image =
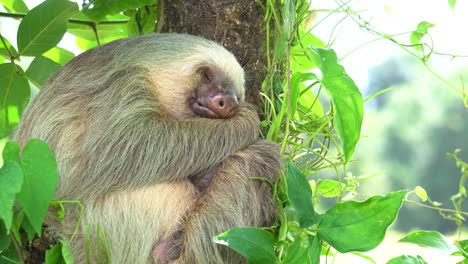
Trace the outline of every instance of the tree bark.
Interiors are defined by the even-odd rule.
[[[265,31],[264,12],[259,4],[253,0],[195,0],[191,1],[183,0],[159,0],[160,8],[160,15],[158,29],[162,32],[170,32],[187,33],[204,37],[217,42],[225,47],[234,54],[246,72],[246,100],[251,103],[258,105],[259,101],[259,92],[266,72],[265,63],[265,56],[262,49],[264,44],[265,36]]]

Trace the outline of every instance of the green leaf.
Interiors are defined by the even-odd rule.
[[[48,58],[57,63],[61,65],[65,65],[68,62],[75,57],[74,53],[59,47],[54,47],[43,54],[44,57]]]
[[[14,141],[8,141],[5,145],[2,152],[2,157],[4,162],[9,161],[14,161],[20,164],[20,148],[18,144]]]
[[[294,116],[296,112],[298,100],[300,94],[301,88],[300,84],[306,81],[314,80],[318,80],[317,76],[313,73],[303,73],[297,72],[295,73],[294,73],[291,79],[290,101],[291,105],[290,106],[290,115],[291,119],[295,117]]]
[[[314,48],[310,47],[310,49],[317,53],[320,57],[322,62],[319,66],[322,73],[322,84],[330,97],[334,108],[335,114],[334,120],[335,128],[342,142],[345,159],[346,164],[353,155],[355,147],[359,139],[363,117],[363,102],[362,95],[352,79],[347,75],[344,69],[338,62],[336,53],[330,49]]]
[[[310,264],[319,264],[320,262],[321,248],[321,244],[320,239],[316,236],[309,236],[309,247],[308,251],[309,261]]]
[[[416,244],[422,247],[425,247],[437,250],[445,254],[450,255],[456,252],[458,252],[458,248],[450,241],[444,236],[438,232],[434,231],[417,231],[409,234],[398,241],[403,242]]]
[[[428,200],[428,196],[426,190],[420,186],[416,186],[414,192],[415,190],[415,194],[423,201],[427,201]]]
[[[282,7],[283,24],[285,35],[286,35],[288,39],[290,37],[294,29],[294,26],[296,18],[296,14],[295,1],[291,0],[285,0],[283,8]]]
[[[131,1],[111,0],[91,0],[84,4],[83,5],[83,13],[93,20],[96,21],[100,21],[104,19],[106,15],[113,15],[129,9],[133,9],[153,4],[157,1],[153,0],[135,0]]]
[[[304,111],[304,115],[302,115],[299,112],[299,119],[303,121],[305,115],[309,115],[314,114],[318,117],[323,117],[324,113],[323,112],[323,107],[320,101],[315,94],[313,90],[303,84],[301,86],[301,94],[297,101],[299,109],[301,109]]]
[[[73,257],[70,244],[66,241],[65,240],[61,240],[60,242],[62,245],[62,257],[65,263],[66,264],[73,264]]]
[[[13,13],[27,13],[29,10],[23,0],[0,0],[0,2],[5,8],[8,12]]]
[[[50,249],[46,251],[46,258],[45,263],[48,264],[58,264],[56,263],[65,264],[73,264],[73,260],[71,252],[70,244],[64,240],[60,240],[57,244],[53,245]]]
[[[0,170],[0,184],[1,188],[0,197],[0,217],[3,221],[7,230],[11,228],[13,216],[13,206],[15,201],[15,197],[17,193],[21,190],[21,186],[23,182],[23,173],[20,165],[15,161],[10,161],[8,159]]]
[[[456,241],[455,243],[458,248],[460,252],[465,258],[466,259],[468,259],[468,239],[464,240]]]
[[[0,222],[0,251],[1,253],[4,249],[8,248],[11,242],[11,237],[8,233],[5,227],[5,225]]]
[[[427,264],[422,257],[418,256],[412,256],[405,255],[397,257],[396,257],[387,262],[387,264]]]
[[[57,183],[57,168],[55,159],[52,152],[46,143],[36,139],[33,139],[28,142],[23,150],[22,157],[22,164],[24,176],[24,182],[23,187],[17,197],[18,202],[23,208],[28,219],[35,231],[39,234],[41,234],[41,227],[54,193]]]
[[[10,53],[9,55],[8,50],[15,58],[19,56],[18,52],[17,51],[11,44],[4,36],[2,36],[8,49],[6,49],[3,43],[4,42],[0,42],[0,56],[4,57],[5,58],[10,60]]]
[[[448,0],[450,6],[453,11],[456,1],[457,0]]]
[[[19,258],[17,253],[14,247],[9,247],[1,252],[0,257],[0,264],[23,264],[24,262]]]
[[[413,48],[417,50],[421,50],[423,49],[421,45],[420,41],[427,33],[428,29],[434,27],[434,24],[429,23],[429,22],[424,21],[419,23],[416,30],[411,33],[410,37],[410,41],[413,46]]]
[[[30,222],[27,217],[23,217],[21,225],[21,227],[25,232],[27,236],[29,242],[31,243],[35,237],[35,236],[37,233],[35,229]]]
[[[127,26],[124,24],[101,24],[96,26],[99,33],[99,38],[102,44],[116,39],[127,37]],[[96,36],[93,30],[89,26],[78,24],[69,24],[67,31],[68,32],[78,37],[91,41],[96,41]]]
[[[309,258],[308,254],[309,242],[307,235],[303,234],[299,234],[294,238],[294,242],[288,247],[286,257],[283,263],[286,264],[309,263]]]
[[[225,245],[233,249],[243,256],[246,257],[249,263],[258,264],[268,264],[275,263],[276,260],[274,250],[274,238],[272,234],[264,230],[255,228],[234,228],[213,238],[214,242],[220,244]]]
[[[299,36],[301,37],[296,38],[297,43],[291,47],[290,54],[291,68],[292,72],[306,72],[316,67],[320,64],[319,57],[314,54],[308,46],[325,48],[326,44],[321,40],[313,34],[304,32],[303,26],[299,26]]]
[[[62,38],[66,31],[68,19],[79,10],[77,4],[66,0],[47,0],[42,3],[30,11],[22,20],[19,26],[17,39],[19,51],[21,55],[30,56],[35,56],[40,55],[57,45]]]
[[[22,76],[23,71],[19,66],[12,63],[0,64],[0,138],[3,138],[12,133],[14,127],[19,123],[20,117],[25,108],[26,107],[30,97],[30,89],[28,81]]]
[[[154,33],[158,10],[158,5],[154,5],[148,8],[141,8],[133,10],[130,10],[124,13],[130,18],[127,25],[128,36],[135,36]],[[141,34],[139,33],[141,29]]]
[[[19,211],[15,211],[13,219],[12,227],[10,230],[11,233],[16,240],[21,246],[22,244],[22,238],[20,230],[21,229],[24,218],[24,211],[22,210],[17,210]]]
[[[407,191],[401,191],[392,193],[384,197],[376,196],[370,198],[363,202],[350,201],[337,204],[324,214],[319,216],[318,230],[317,234],[319,238],[325,241],[337,250],[343,253],[353,251],[358,251],[362,252],[370,250],[376,247],[383,239],[388,226],[393,223],[402,204],[402,200]]]
[[[50,77],[50,76],[61,68],[61,65],[55,62],[50,59],[43,56],[37,56],[31,63],[28,69],[27,68],[26,74],[36,87],[41,88],[46,82]]]
[[[323,196],[329,198],[338,196],[342,193],[346,186],[346,185],[337,181],[328,179],[323,180],[319,181],[317,188],[317,192]]]
[[[295,166],[292,162],[288,162],[287,167],[287,173],[286,178],[288,189],[288,197],[292,204],[296,209],[301,227],[308,227],[312,225],[316,222],[316,217],[312,201],[312,192],[309,184],[306,178]]]
[[[46,251],[45,256],[45,263],[48,264],[55,264],[62,263],[62,246],[59,242],[58,244],[52,245],[52,247]]]
[[[77,47],[84,51],[88,50],[97,46],[97,42],[95,41],[89,41],[89,40],[78,37],[77,36],[75,41],[76,43]]]

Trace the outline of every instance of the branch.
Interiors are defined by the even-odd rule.
[[[125,24],[129,21],[127,20],[117,20],[105,21],[95,22],[87,20],[73,19],[69,19],[68,21],[69,23],[85,25],[92,27],[96,25],[104,25],[121,24]],[[25,17],[27,15],[24,13],[14,13],[0,12],[0,17],[4,17],[17,19],[21,19]]]

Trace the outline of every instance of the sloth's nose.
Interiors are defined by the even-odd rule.
[[[236,113],[236,111],[238,104],[237,98],[234,96],[227,95],[224,93],[216,93],[216,94],[208,98],[207,104],[207,108],[214,112],[216,114],[221,118],[228,118],[232,116]]]

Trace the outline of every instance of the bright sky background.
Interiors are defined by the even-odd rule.
[[[468,56],[468,1],[458,0],[453,11],[446,0],[352,0],[349,5],[356,11],[362,11],[361,16],[372,24],[378,31],[388,34],[396,34],[415,30],[419,22],[426,21],[436,25],[429,30],[434,42],[434,47],[437,52]],[[405,55],[404,51],[394,44],[387,40],[380,40],[362,48],[348,57],[342,62],[349,75],[353,78],[360,88],[366,88],[368,70],[374,66],[379,64],[391,57]],[[333,46],[339,57],[344,55],[361,44],[376,38],[347,19],[336,29],[334,35],[339,34]],[[433,65],[438,72],[444,75],[448,74],[447,70],[452,70],[461,65],[468,65],[468,58],[459,58],[452,62],[449,57],[435,58],[437,65]],[[344,14],[331,17],[316,28],[313,33],[317,35],[325,41],[327,41],[333,28],[339,20],[343,18]],[[315,9],[335,9],[337,4],[331,0],[311,2]],[[402,43],[409,44],[409,34],[397,39]],[[322,12],[317,21],[326,14]]]

